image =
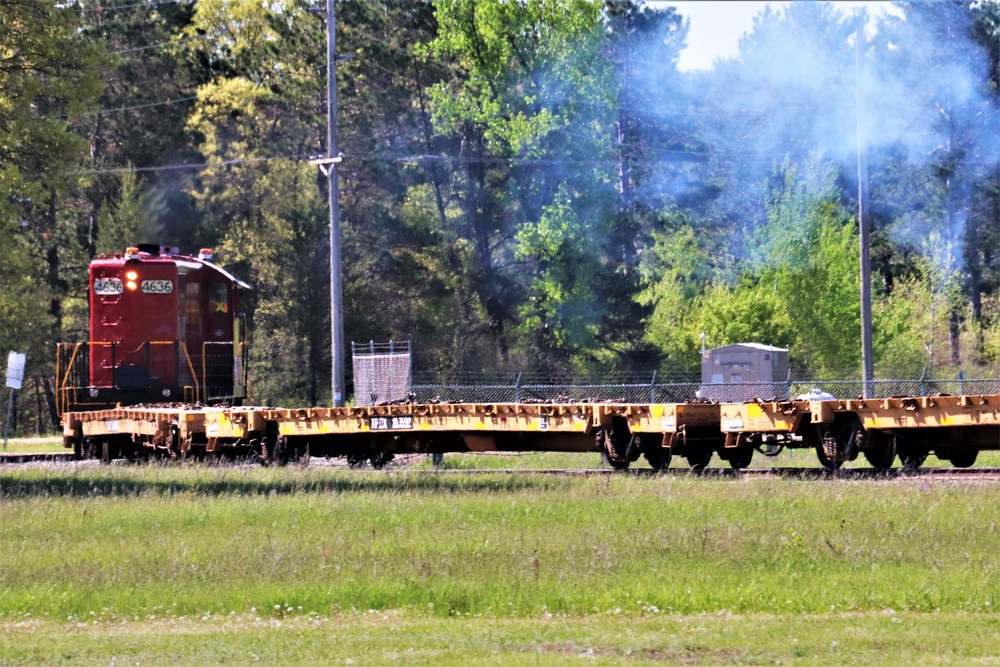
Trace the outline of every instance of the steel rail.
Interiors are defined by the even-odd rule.
[[[579,477],[592,477],[616,475],[630,477],[680,477],[706,479],[726,479],[773,478],[795,480],[897,480],[901,479],[1000,480],[1000,467],[937,468],[919,468],[915,469],[893,468],[882,470],[867,468],[844,468],[833,470],[817,467],[799,467],[749,468],[738,470],[727,468],[707,468],[699,470],[678,467],[659,470],[640,468],[621,471],[610,468],[488,468],[472,469],[448,468],[418,469],[392,464],[378,471],[367,467],[353,469],[360,472],[394,475],[532,475]],[[42,452],[38,453],[0,453],[0,465],[14,465],[41,462],[88,462],[74,460],[73,453]],[[308,465],[320,466],[345,467],[341,459],[327,459],[313,458]]]

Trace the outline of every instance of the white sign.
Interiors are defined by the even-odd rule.
[[[173,291],[173,282],[170,280],[143,280],[141,284],[141,292],[148,294],[171,294]]]
[[[13,351],[9,353],[6,377],[6,387],[21,390],[26,359],[26,355],[22,353],[17,353]]]
[[[124,285],[121,279],[115,278],[100,278],[94,280],[93,287],[94,293],[98,295],[111,296],[122,294],[124,290]]]

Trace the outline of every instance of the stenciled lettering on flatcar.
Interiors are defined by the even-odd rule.
[[[117,278],[100,278],[94,280],[93,287],[94,294],[104,296],[112,296],[122,294],[124,290],[124,284],[122,280]]]
[[[172,280],[143,280],[141,284],[141,292],[148,294],[171,294],[174,290],[174,285]]]
[[[394,416],[392,417],[371,417],[369,425],[371,430],[375,431],[386,430],[404,430],[413,428],[413,416]]]

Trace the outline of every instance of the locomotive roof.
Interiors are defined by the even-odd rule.
[[[169,253],[152,254],[144,251],[140,253],[140,261],[153,261],[160,260],[171,261],[177,265],[192,269],[199,269],[204,266],[215,270],[224,276],[238,287],[244,289],[252,289],[249,285],[214,263],[193,257]],[[94,261],[115,261],[126,262],[126,257],[120,253],[99,255]]]

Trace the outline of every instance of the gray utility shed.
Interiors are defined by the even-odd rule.
[[[788,399],[788,386],[789,358],[787,349],[756,343],[742,343],[720,347],[705,351],[702,356],[702,376],[701,397],[719,401],[743,402],[758,398],[763,400]]]

